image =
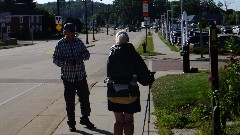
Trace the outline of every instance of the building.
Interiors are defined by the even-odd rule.
[[[201,17],[205,19],[207,24],[211,24],[211,22],[215,22],[217,25],[221,25],[222,24],[223,16],[218,14],[203,14],[205,15],[201,15],[203,16]],[[188,17],[189,23],[193,23],[197,24],[199,21],[199,15],[189,15]]]
[[[10,12],[11,14],[11,22],[5,22],[5,24],[2,30],[3,37],[8,37],[22,39],[28,39],[32,37],[33,36],[40,34],[42,31],[42,19],[43,15],[39,14],[35,9],[35,3],[28,4],[26,3],[14,3],[14,5],[6,12]]]

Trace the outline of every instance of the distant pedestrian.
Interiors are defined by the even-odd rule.
[[[89,99],[90,92],[89,91],[88,84],[86,79],[87,75],[85,69],[84,61],[89,59],[90,58],[90,54],[85,45],[79,38],[75,37],[75,28],[74,24],[70,23],[68,23],[64,25],[64,35],[66,36],[59,40],[55,48],[55,50],[53,56],[53,61],[57,66],[61,67],[61,79],[63,80],[64,88],[64,95],[66,104],[66,108],[68,120],[67,122],[69,126],[69,130],[72,132],[76,131],[75,124],[76,126],[75,115],[75,95],[77,94],[79,98],[81,112],[82,116],[80,119],[80,124],[85,125],[89,128],[93,128],[95,126],[89,120],[90,113],[91,111]]]
[[[134,131],[134,113],[141,111],[139,86],[138,86],[137,82],[145,86],[151,84],[150,73],[145,63],[141,57],[136,51],[133,45],[129,43],[129,39],[128,35],[125,31],[121,31],[116,34],[116,45],[113,45],[110,50],[110,54],[108,58],[107,65],[107,88],[108,106],[108,110],[114,112],[115,119],[114,128],[114,135],[122,135],[124,131],[125,135],[133,135]]]

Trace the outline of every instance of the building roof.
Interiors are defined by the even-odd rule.
[[[206,14],[201,16],[203,17],[201,18],[205,18],[207,20],[222,20],[223,17],[221,15],[215,14]],[[199,15],[189,15],[188,18],[189,21],[198,21],[199,19]]]
[[[42,15],[39,13],[35,10],[35,6],[31,4],[21,3],[16,3],[7,11],[12,13],[10,14],[13,15]]]

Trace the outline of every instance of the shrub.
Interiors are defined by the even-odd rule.
[[[226,42],[230,45],[226,47],[227,51],[230,56],[229,60],[226,63],[228,64],[223,68],[225,69],[221,69],[219,79],[219,90],[216,94],[218,95],[220,108],[221,108],[221,121],[222,131],[226,133],[227,129],[226,125],[227,121],[232,121],[236,120],[236,118],[240,116],[240,89],[240,60],[236,58],[238,53],[239,55],[239,50],[235,44],[234,46],[234,40],[235,39],[231,38]]]

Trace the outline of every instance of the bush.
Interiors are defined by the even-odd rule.
[[[238,53],[239,55],[239,51],[236,44],[235,46],[233,37],[231,40],[231,38],[226,42],[230,45],[226,47],[226,48],[230,56],[229,61],[225,62],[228,64],[223,68],[225,69],[221,69],[219,79],[219,91],[216,91],[217,96],[219,103],[218,103],[221,109],[221,122],[222,130],[225,134],[228,130],[227,123],[229,121],[234,121],[239,120],[240,112],[240,85],[240,60],[236,58]]]

